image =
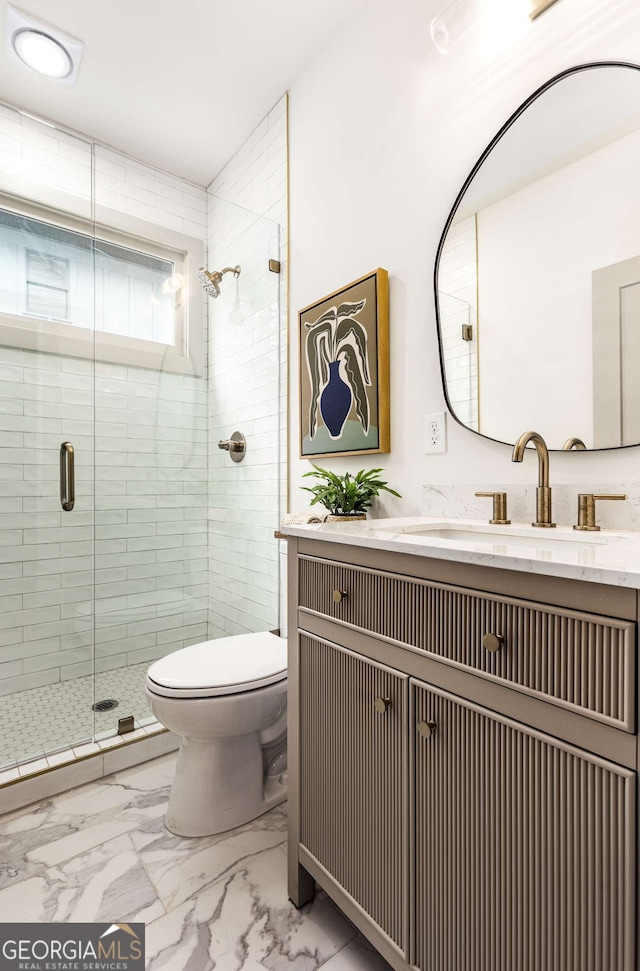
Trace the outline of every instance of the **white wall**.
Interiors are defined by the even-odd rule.
[[[279,522],[285,450],[287,223],[287,96],[279,101],[251,137],[209,187],[209,264],[215,268],[239,264],[243,268],[237,281],[226,275],[218,299],[209,300],[209,388],[210,482],[209,489],[210,637],[277,628],[279,623],[279,554],[274,532]],[[247,437],[247,454],[242,463],[234,464],[226,453],[215,446],[237,429]],[[270,257],[281,261],[280,276],[267,269]]]
[[[432,276],[437,245],[450,206],[476,159],[508,116],[535,88],[565,67],[600,58],[640,61],[640,5],[634,0],[562,0],[532,24],[526,19],[525,0],[468,0],[468,27],[445,58],[432,48],[429,31],[430,19],[449,4],[433,0],[407,0],[392,7],[384,0],[376,0],[337,35],[290,91],[291,325],[291,508],[304,508],[307,502],[297,490],[308,463],[298,460],[296,310],[379,265],[391,274],[392,454],[335,460],[331,464],[338,471],[381,463],[405,499],[385,500],[379,511],[389,515],[421,512],[422,483],[531,482],[536,473],[533,455],[522,465],[511,464],[509,448],[485,441],[450,421],[448,454],[432,456],[422,454],[422,415],[445,408],[438,363]],[[637,466],[637,448],[599,454],[552,455],[551,480],[579,483],[584,488],[598,480],[633,480]]]
[[[640,161],[640,132],[636,132],[591,154],[481,210],[478,215],[478,269],[481,336],[480,340],[481,428],[495,438],[512,442],[524,428],[535,427],[551,447],[560,448],[570,436],[579,436],[590,448],[594,439],[593,396],[593,323],[592,272],[639,255],[640,199],[636,190]]]

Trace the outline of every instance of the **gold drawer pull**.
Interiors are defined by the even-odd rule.
[[[505,645],[505,639],[503,635],[491,633],[488,633],[483,636],[482,643],[484,648],[489,652],[494,653],[500,650]]]
[[[421,737],[428,739],[432,736],[436,729],[436,723],[433,721],[419,721],[417,724],[417,730]]]
[[[338,589],[334,589],[333,594],[333,600],[336,604],[340,604],[348,596],[347,591],[342,590]]]
[[[387,698],[380,697],[376,697],[374,704],[375,710],[378,714],[384,715],[388,710],[391,706],[391,699]]]

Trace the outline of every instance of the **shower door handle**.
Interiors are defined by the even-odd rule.
[[[60,447],[60,500],[63,511],[69,511],[73,510],[75,502],[75,481],[74,458],[74,449],[72,444],[68,442],[63,442]]]

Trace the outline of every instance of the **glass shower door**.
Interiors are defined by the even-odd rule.
[[[181,206],[185,184],[147,166],[134,168],[111,149],[96,146],[97,241],[96,246],[96,479],[96,700],[118,702],[118,707],[96,712],[97,739],[116,734],[119,717],[132,717],[138,734],[154,722],[144,692],[147,668],[155,660],[188,644],[207,639],[208,576],[207,499],[208,477],[206,333],[206,302],[195,272],[205,261],[206,233],[206,193],[194,186]],[[114,181],[125,169],[155,198],[155,204],[123,213],[130,238],[124,248],[122,235],[111,242],[101,237],[103,210],[108,208],[110,222],[118,222],[119,193],[113,193]],[[114,340],[129,345],[126,357],[109,360],[108,348]],[[166,195],[171,194],[171,209],[167,208]]]
[[[0,131],[11,150],[3,153],[0,179],[0,770],[30,762],[24,771],[45,768],[64,759],[54,754],[91,741],[93,732],[94,449],[94,398],[93,325],[94,311],[92,166],[92,145],[4,106],[0,111]]]
[[[210,608],[209,636],[213,638],[279,628],[279,550],[273,534],[279,525],[281,450],[284,437],[281,376],[285,345],[281,328],[280,298],[283,282],[279,223],[209,194],[210,225],[209,262],[212,269],[235,264],[242,266],[238,279],[227,282],[216,299],[209,298],[209,409],[211,438],[209,492]],[[230,462],[228,454],[214,446],[237,430],[247,437],[247,454],[241,463]]]

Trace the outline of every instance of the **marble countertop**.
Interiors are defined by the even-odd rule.
[[[577,532],[566,526],[550,530],[536,529],[525,523],[514,523],[510,526],[491,526],[486,521],[422,516],[409,518],[282,526],[280,531],[285,535],[477,565],[640,589],[640,531],[618,531],[603,529],[599,532]],[[463,539],[429,535],[433,529],[446,533],[465,531]]]

